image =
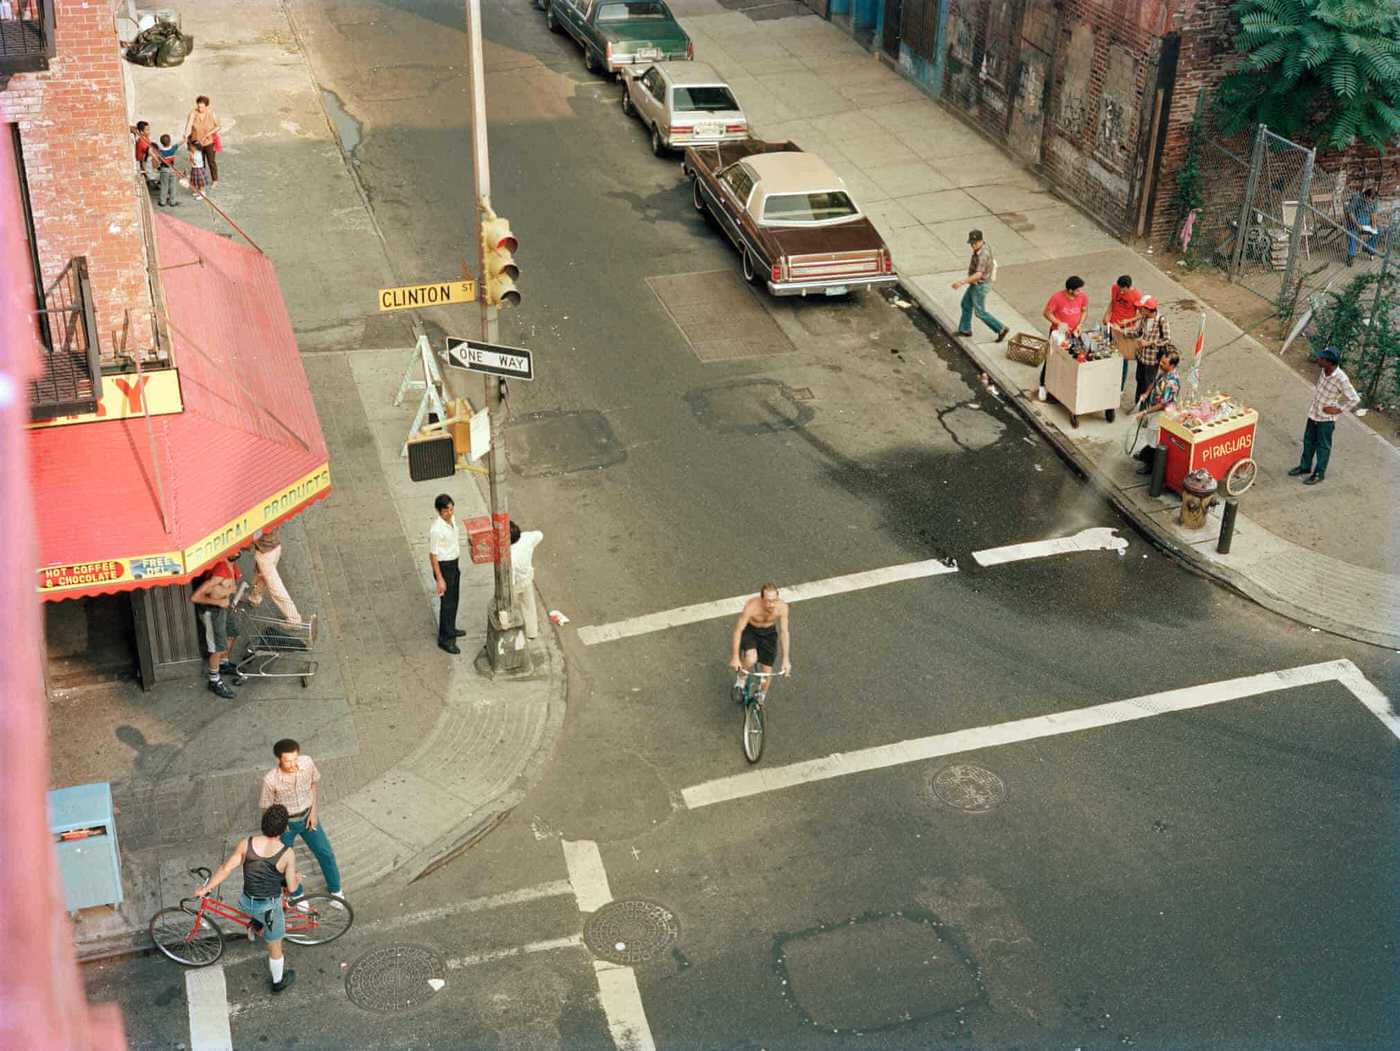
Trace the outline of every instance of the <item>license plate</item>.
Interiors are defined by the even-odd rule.
[[[848,291],[848,286],[832,286],[834,287],[829,287],[824,290],[825,295],[830,296],[845,295]]]
[[[636,52],[636,58],[643,60],[659,60],[662,54],[658,48],[650,47],[652,48],[639,48]]]
[[[708,123],[698,123],[694,129],[694,135],[702,137],[716,137],[722,134],[723,130],[723,125],[719,123],[712,122]]]

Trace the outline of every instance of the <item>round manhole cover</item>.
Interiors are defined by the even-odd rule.
[[[352,1002],[365,1009],[380,1012],[402,1012],[421,1005],[431,998],[444,983],[446,966],[442,957],[431,949],[413,945],[394,945],[369,952],[350,965],[345,980],[347,994]]]
[[[618,964],[633,964],[651,959],[675,943],[679,935],[678,921],[671,911],[655,903],[639,899],[614,901],[602,907],[585,922],[583,935],[585,942],[595,956]]]
[[[1005,784],[997,774],[986,768],[973,764],[953,764],[942,769],[933,776],[931,786],[933,793],[940,802],[960,810],[977,813],[989,811],[1005,800],[1007,792]]]

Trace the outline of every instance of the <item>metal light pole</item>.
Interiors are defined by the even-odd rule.
[[[474,223],[477,247],[478,302],[481,310],[481,340],[492,345],[498,342],[498,308],[487,300],[485,247],[481,232],[483,217],[490,211],[490,175],[482,50],[480,0],[466,0],[467,71],[470,106]],[[492,671],[527,671],[530,665],[521,619],[515,610],[509,539],[508,533],[498,547],[494,568],[495,586],[493,600],[488,612],[486,650]],[[506,465],[501,443],[501,423],[503,378],[487,375],[484,379],[485,407],[490,414],[490,448],[487,457],[490,511],[493,531],[501,538],[497,523],[508,521]]]

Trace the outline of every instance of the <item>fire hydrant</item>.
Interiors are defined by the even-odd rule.
[[[1206,469],[1197,469],[1185,475],[1182,481],[1182,501],[1179,522],[1185,529],[1202,529],[1206,525],[1208,509],[1213,502],[1218,484]]]

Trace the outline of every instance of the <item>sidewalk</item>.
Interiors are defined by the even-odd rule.
[[[249,680],[233,702],[215,699],[198,673],[144,693],[133,683],[108,684],[55,695],[50,709],[53,786],[110,781],[115,796],[126,900],[119,909],[85,909],[75,924],[80,958],[95,958],[141,945],[150,915],[193,890],[189,867],[218,865],[241,837],[255,831],[260,775],[274,764],[271,742],[286,735],[297,739],[323,772],[321,813],[352,901],[372,889],[402,886],[494,827],[524,795],[549,757],[563,724],[566,683],[560,650],[549,623],[532,646],[534,673],[518,679],[485,680],[471,662],[483,643],[492,568],[467,565],[462,580],[460,657],[435,647],[436,600],[425,552],[434,495],[450,491],[462,519],[487,513],[475,476],[413,484],[399,452],[417,403],[391,404],[412,346],[404,331],[393,350],[332,350],[331,345],[363,346],[376,287],[398,283],[320,106],[320,98],[275,0],[205,5],[185,13],[185,27],[201,43],[185,66],[170,70],[127,68],[131,111],[176,134],[195,94],[209,94],[230,132],[217,200],[274,259],[331,455],[333,493],[285,527],[282,571],[301,610],[319,615],[318,673],[304,690],[296,680]],[[177,218],[228,232],[210,211],[181,191]],[[292,169],[306,188],[295,193],[263,192]],[[322,886],[319,868],[300,842],[297,857],[314,889]],[[303,214],[318,218],[310,237]],[[328,349],[307,356],[309,342]]]
[[[966,352],[1063,455],[1160,546],[1268,608],[1323,630],[1400,650],[1400,550],[1394,516],[1400,501],[1400,451],[1350,415],[1339,421],[1326,484],[1305,488],[1285,472],[1297,463],[1311,386],[1278,358],[1159,269],[1151,259],[1124,246],[1042,185],[1031,172],[973,131],[836,27],[814,16],[769,19],[726,10],[712,0],[678,0],[680,19],[694,40],[696,58],[713,66],[729,80],[761,138],[791,139],[830,162],[890,245],[905,290],[951,334],[957,329],[959,294],[948,285],[966,272],[968,229],[982,228],[999,261],[998,280],[988,297],[988,310],[1015,332],[1043,333],[1043,303],[1073,273],[1086,279],[1092,322],[1101,318],[1112,282],[1123,272],[1162,303],[1179,348],[1190,351],[1203,307],[1207,316],[1202,388],[1228,391],[1260,413],[1255,450],[1259,478],[1241,500],[1231,555],[1216,554],[1220,508],[1213,508],[1206,530],[1186,532],[1175,522],[1179,499],[1170,493],[1153,500],[1122,449],[1124,430],[1135,423],[1123,412],[1112,425],[1092,416],[1072,430],[1063,408],[1035,401],[1036,370],[1010,361],[979,321],[974,339],[958,339]]]

